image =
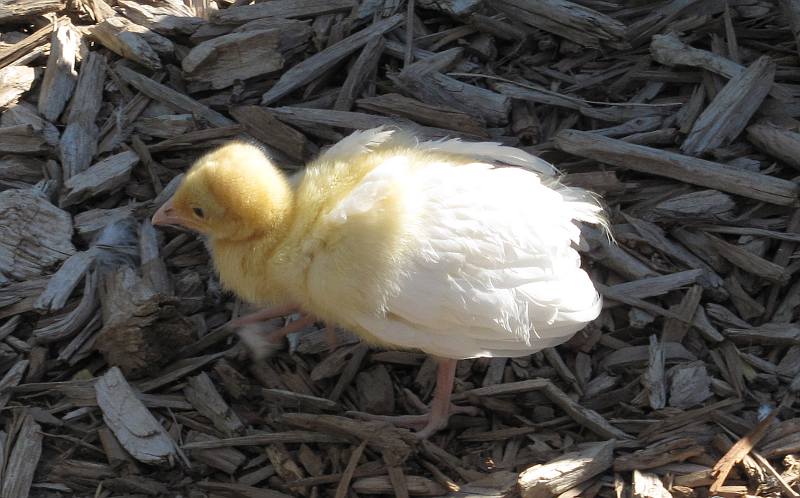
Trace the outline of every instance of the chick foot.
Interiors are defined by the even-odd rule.
[[[418,439],[427,439],[435,433],[447,427],[450,415],[457,414],[477,415],[479,411],[476,407],[469,407],[453,405],[450,401],[455,375],[457,360],[440,358],[437,375],[437,382],[430,410],[427,414],[402,416],[388,416],[374,415],[361,412],[350,412],[350,414],[368,420],[385,421],[399,426],[411,428],[422,428],[415,434]]]
[[[460,414],[472,416],[476,416],[480,414],[480,410],[476,407],[450,404],[448,411],[445,415],[437,417],[433,415],[433,410],[427,413],[416,415],[390,416],[382,415],[375,415],[362,412],[351,411],[346,413],[362,419],[370,421],[381,421],[390,423],[396,426],[416,430],[416,436],[421,439],[426,439],[436,432],[447,427],[450,416]]]
[[[279,349],[281,343],[287,335],[300,330],[314,323],[314,317],[306,315],[299,319],[294,321],[279,329],[266,332],[263,329],[257,322],[245,324],[237,333],[253,356],[257,361],[269,356]]]

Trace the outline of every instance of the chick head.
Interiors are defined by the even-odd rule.
[[[152,221],[154,225],[179,225],[201,233],[218,240],[242,240],[269,233],[283,224],[292,204],[292,192],[287,180],[258,147],[242,142],[232,142],[209,152],[196,161],[186,174],[175,194],[154,215]]]

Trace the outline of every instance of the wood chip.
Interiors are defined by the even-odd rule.
[[[188,380],[188,386],[185,390],[186,398],[196,409],[213,423],[216,428],[225,433],[232,435],[244,429],[244,424],[225,402],[206,373],[202,373],[193,377]]]
[[[596,160],[642,172],[674,179],[780,205],[794,205],[797,201],[797,188],[792,182],[757,173],[732,168],[708,161],[637,145],[576,130],[566,130],[559,133],[555,140],[556,145],[566,152],[585,157],[589,156]]]
[[[560,457],[545,464],[533,466],[520,473],[518,483],[519,489],[523,498],[533,498],[557,496],[604,471],[611,466],[613,450],[615,445],[614,440],[590,444],[578,451],[567,453]]]
[[[77,81],[77,74],[75,70],[75,65],[80,43],[80,35],[71,24],[66,23],[57,27],[51,36],[51,49],[39,95],[38,108],[41,115],[46,119],[53,122],[60,116],[73,92]]]
[[[195,83],[195,89],[221,89],[232,85],[237,81],[276,72],[283,68],[288,58],[304,49],[311,32],[310,28],[303,26],[305,29],[292,28],[283,30],[277,29],[252,30],[220,36],[204,42],[194,47],[183,59],[181,63],[186,79]]]
[[[141,463],[158,464],[176,460],[177,455],[174,443],[164,429],[138,399],[119,368],[113,367],[95,384],[97,402],[103,414],[103,419],[127,452]]]
[[[91,197],[112,191],[124,185],[130,177],[132,169],[139,162],[139,158],[133,151],[126,151],[104,159],[85,170],[69,178],[64,185],[64,192],[58,204],[63,208],[81,202]]]
[[[40,275],[47,269],[66,259],[76,251],[72,243],[72,225],[70,215],[50,203],[42,193],[33,189],[23,190],[10,189],[0,192],[0,216],[4,221],[2,230],[3,234],[0,238],[0,272],[7,277],[20,280]]]
[[[27,498],[30,492],[35,470],[42,454],[43,433],[39,424],[35,423],[31,414],[24,414],[12,448],[4,448],[7,459],[6,467],[3,473],[3,479],[2,488],[0,492],[3,498]]]
[[[263,95],[261,101],[262,105],[268,105],[276,101],[316,78],[318,74],[331,68],[343,58],[357,50],[369,42],[373,37],[385,34],[398,26],[402,21],[403,17],[399,14],[377,22],[306,59],[283,74],[277,83],[267,92]]]
[[[347,0],[334,0],[330,1],[320,0],[276,0],[271,2],[251,5],[241,5],[214,12],[211,16],[212,21],[219,24],[241,24],[262,18],[280,18],[313,17],[326,14],[349,11],[352,7],[352,3]]]
[[[743,131],[750,119],[766,96],[773,83],[775,66],[768,57],[761,57],[742,73],[730,80],[698,118],[689,134],[682,144],[681,149],[685,154],[698,155],[717,147],[727,145]]]

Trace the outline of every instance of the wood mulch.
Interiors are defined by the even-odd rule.
[[[794,396],[800,388],[800,284],[798,182],[800,170],[800,0],[573,0],[270,0],[0,0],[0,493],[0,497],[349,497],[360,496],[689,497],[800,496],[800,424]],[[436,365],[420,353],[372,350],[341,330],[338,349],[329,352],[324,331],[307,326],[269,359],[254,362],[226,323],[247,307],[219,287],[202,240],[187,232],[154,229],[148,221],[198,155],[235,137],[257,141],[289,172],[352,131],[386,124],[408,126],[424,137],[496,141],[523,148],[559,166],[565,182],[601,193],[612,216],[613,243],[591,228],[584,231],[585,262],[606,300],[603,314],[565,345],[520,359],[479,359],[459,362],[454,399],[481,409],[481,417],[454,416],[449,429],[421,443],[407,430],[355,420],[347,412],[415,413],[430,399]]]

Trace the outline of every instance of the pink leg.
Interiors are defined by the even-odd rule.
[[[232,327],[239,327],[291,314],[298,311],[298,307],[293,305],[284,305],[264,309],[238,318],[238,319],[230,321],[228,325]]]
[[[420,439],[426,439],[447,426],[450,414],[461,413],[472,415],[476,415],[478,410],[474,407],[457,406],[449,404],[454,382],[457,360],[439,358],[436,386],[431,404],[430,412],[422,415],[392,416],[373,415],[359,412],[350,413],[365,419],[386,421],[399,426],[423,428],[415,434]]]
[[[450,414],[450,400],[454,384],[455,373],[457,364],[457,360],[451,359],[439,359],[439,363],[437,373],[437,378],[435,390],[431,405],[430,417],[427,425],[415,435],[420,439],[427,439],[436,432],[446,427],[448,423]]]

